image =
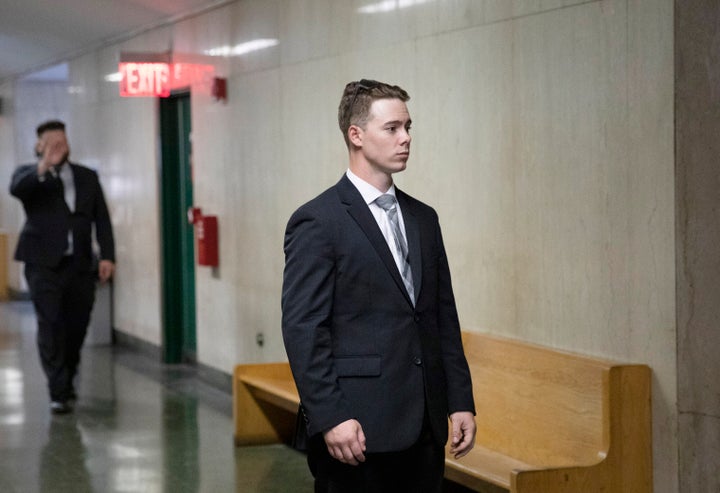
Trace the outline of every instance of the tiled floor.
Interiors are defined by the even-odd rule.
[[[109,346],[87,346],[83,351],[78,403],[73,415],[50,416],[44,377],[40,368],[35,343],[35,316],[28,302],[0,303],[0,493],[162,492],[166,493],[225,492],[262,493],[285,492],[300,493],[312,491],[312,481],[303,455],[285,446],[271,446],[235,448],[232,440],[231,397],[199,381],[191,368],[183,366],[163,366],[145,356]]]

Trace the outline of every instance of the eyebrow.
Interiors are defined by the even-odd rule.
[[[394,120],[388,121],[383,124],[383,126],[394,125],[403,125],[407,126],[412,124],[412,121],[413,120],[409,119],[405,121],[401,120]]]

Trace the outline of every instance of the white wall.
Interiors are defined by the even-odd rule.
[[[161,345],[160,280],[160,247],[158,161],[158,129],[157,102],[151,98],[119,98],[118,82],[108,82],[104,77],[116,72],[121,51],[143,51],[158,52],[167,51],[171,43],[170,29],[156,29],[122,44],[91,53],[70,62],[70,114],[68,124],[74,159],[98,169],[111,212],[116,240],[117,269],[114,286],[114,326],[126,333],[156,345]]]
[[[115,70],[120,51],[167,51],[201,54],[211,48],[262,38],[278,38],[277,47],[216,62],[217,74],[228,77],[228,104],[212,101],[206,88],[194,87],[192,102],[196,205],[219,217],[221,266],[216,277],[206,268],[197,268],[197,315],[198,361],[228,373],[235,363],[285,359],[279,328],[283,233],[286,220],[296,207],[337,181],[346,167],[346,150],[336,122],[337,103],[346,81],[371,77],[401,85],[409,91],[414,140],[409,169],[396,179],[400,187],[437,208],[443,226],[462,323],[466,329],[497,333],[585,353],[650,364],[654,371],[655,492],[677,491],[677,477],[673,151],[673,2],[669,0],[460,0],[428,1],[386,13],[362,14],[356,9],[376,2],[317,0],[244,0],[71,61],[71,83],[76,89],[70,107],[74,157],[99,167],[113,214],[118,246],[115,327],[157,345],[161,339],[160,314],[156,103],[151,100],[118,98],[117,87],[102,78]],[[265,347],[255,345],[255,334],[265,333]]]
[[[0,183],[4,184],[4,190],[8,190],[14,168],[17,164],[31,162],[35,159],[34,148],[37,141],[36,128],[39,123],[52,119],[67,119],[68,113],[67,82],[60,80],[24,80],[16,84],[5,83],[0,90],[0,96],[3,100],[3,113],[0,117]],[[2,210],[0,227],[8,234],[8,286],[16,291],[23,292],[27,290],[21,264],[12,261],[18,234],[25,217],[20,202],[6,194],[0,203]]]

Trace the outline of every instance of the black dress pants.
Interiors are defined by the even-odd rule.
[[[444,447],[436,442],[429,427],[425,425],[419,439],[410,449],[398,452],[376,453],[365,453],[366,461],[356,466],[343,464],[330,456],[321,433],[309,438],[308,449],[308,462],[315,479],[315,493],[438,493],[442,491],[444,471]]]
[[[65,401],[75,396],[73,382],[80,360],[80,353],[86,334],[95,295],[95,277],[91,271],[78,270],[72,257],[68,255],[54,268],[29,263],[25,264],[25,274],[36,313],[38,325],[37,342],[41,364],[48,381],[50,397],[52,401]]]

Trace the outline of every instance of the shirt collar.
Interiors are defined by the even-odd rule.
[[[372,185],[356,175],[349,169],[345,172],[348,178],[358,190],[366,203],[368,205],[374,202],[379,197],[385,194],[389,194],[396,197],[396,192],[394,184],[392,184],[388,191],[383,193]]]
[[[68,161],[67,160],[57,166],[59,175],[67,177],[71,177],[72,175],[72,171]]]

